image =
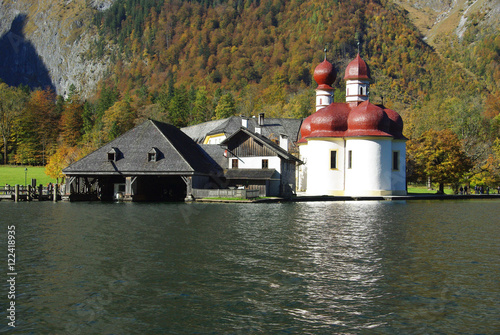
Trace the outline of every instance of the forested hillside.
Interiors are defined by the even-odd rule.
[[[473,162],[475,176],[480,174],[488,160],[497,160],[500,101],[500,38],[498,33],[476,32],[473,19],[466,29],[463,38],[456,40],[448,36],[444,44],[448,46],[440,55],[427,44],[410,19],[407,12],[390,1],[250,0],[206,0],[192,1],[170,0],[116,0],[108,10],[95,12],[93,22],[99,34],[89,51],[80,56],[84,59],[110,59],[109,69],[93,98],[81,102],[78,93],[81,88],[76,85],[68,99],[55,99],[48,90],[34,93],[4,88],[24,96],[28,108],[21,110],[1,150],[11,163],[46,164],[51,155],[54,170],[112,139],[148,117],[183,126],[236,114],[255,115],[262,112],[275,117],[305,117],[313,112],[315,82],[311,77],[315,66],[324,59],[324,47],[328,49],[327,57],[338,69],[335,96],[336,101],[343,101],[345,86],[342,78],[345,67],[358,51],[370,67],[373,80],[370,97],[372,102],[381,103],[400,112],[405,120],[405,136],[417,139],[429,129],[437,130],[450,129],[463,144],[463,148]],[[29,146],[25,125],[29,122],[59,130],[54,137],[40,139],[42,135],[28,135],[39,147]],[[43,97],[51,106],[48,111],[41,113],[35,110]]]

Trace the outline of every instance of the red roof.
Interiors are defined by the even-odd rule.
[[[368,101],[366,101],[352,108],[348,103],[333,103],[326,107],[319,110],[304,120],[300,129],[301,135],[300,143],[305,143],[307,138],[334,137],[352,137],[367,136],[390,137],[397,139],[405,139],[402,133],[403,129],[403,121],[398,113],[390,109],[372,104]]]
[[[331,86],[335,81],[337,74],[335,69],[332,64],[325,59],[322,63],[321,63],[315,68],[313,76],[318,85],[318,89],[334,90]]]
[[[350,62],[346,68],[345,73],[344,80],[354,80],[358,79],[365,80],[371,80],[370,76],[370,72],[368,67],[364,60],[361,58],[359,54],[358,54],[356,58],[354,60]]]
[[[332,103],[328,106],[319,110],[308,117],[303,122],[300,130],[301,136],[299,143],[306,143],[308,138],[337,137],[352,137],[367,136],[390,137],[397,139],[406,139],[403,134],[403,121],[400,115],[396,112],[381,105],[375,105],[367,101],[358,104],[348,103]],[[370,80],[369,70],[366,64],[359,55],[347,66],[346,71],[345,79],[353,79]],[[318,84],[320,89],[322,84],[328,86],[335,81],[335,77],[331,74],[335,72],[332,65],[326,60],[318,65],[314,73],[314,78]]]

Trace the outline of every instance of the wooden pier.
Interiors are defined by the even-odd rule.
[[[55,202],[61,199],[61,194],[60,194],[58,185],[53,185],[45,186],[41,185],[33,187],[32,185],[25,186],[23,185],[17,185],[13,186],[9,185],[0,186],[0,200],[9,200],[17,202],[20,201],[53,201]]]

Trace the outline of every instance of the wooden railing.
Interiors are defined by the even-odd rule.
[[[56,201],[60,198],[60,194],[58,185],[51,185],[45,186],[41,185],[34,187],[30,185],[26,186],[22,185],[16,185],[14,186],[10,185],[0,186],[0,200],[4,199],[18,201],[26,201],[37,200],[42,201],[51,200]]]

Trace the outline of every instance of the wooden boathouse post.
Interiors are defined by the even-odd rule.
[[[53,190],[53,202],[57,202],[57,201],[58,185],[56,184],[54,184],[53,188],[52,192]]]
[[[15,202],[18,202],[19,200],[19,184],[16,184],[15,187],[15,191],[14,196]]]

